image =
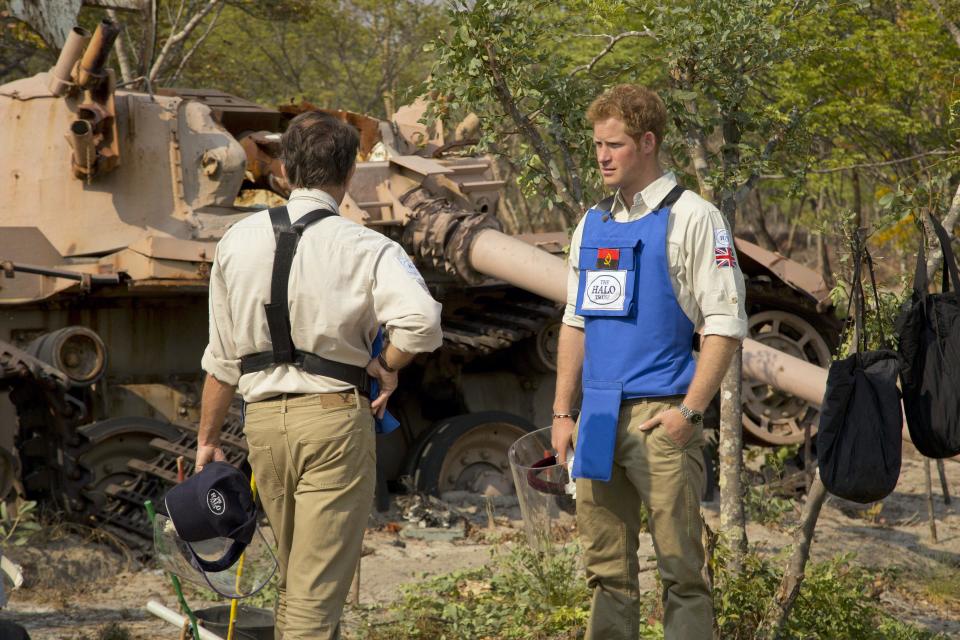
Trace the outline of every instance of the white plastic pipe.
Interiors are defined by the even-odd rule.
[[[182,629],[187,618],[178,613],[155,600],[149,600],[145,606],[148,612],[177,627]],[[202,640],[224,640],[221,637],[202,627],[199,627],[199,635]]]

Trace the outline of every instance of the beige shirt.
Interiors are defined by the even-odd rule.
[[[715,245],[727,242],[733,252],[733,244],[725,218],[718,209],[695,193],[687,189],[673,206],[668,218],[667,237],[668,268],[674,293],[681,308],[697,329],[705,335],[713,334],[739,338],[746,337],[747,319],[744,305],[745,285],[739,266],[719,266],[715,254]],[[628,208],[618,190],[612,212],[617,223],[635,221],[650,213],[651,209],[661,202],[677,183],[674,173],[667,173],[635,195],[633,206]],[[567,302],[563,323],[580,328],[584,326],[584,318],[575,313],[579,281],[579,256],[585,216],[580,221],[571,238],[567,292]]]
[[[305,230],[292,263],[288,291],[292,336],[295,347],[343,363],[364,366],[370,361],[371,347],[380,326],[385,326],[391,343],[402,351],[414,353],[434,351],[442,342],[440,323],[441,305],[431,297],[420,274],[400,246],[379,233],[338,216],[319,221]],[[264,307],[270,298],[270,285],[275,246],[274,234],[268,212],[260,211],[233,225],[218,244],[210,275],[209,300],[209,343],[201,360],[203,369],[225,384],[237,385],[246,402],[258,401],[280,393],[316,393],[348,390],[352,386],[331,378],[309,374],[292,365],[282,365],[241,376],[239,357],[272,348]],[[334,199],[321,190],[295,189],[287,204],[292,223],[311,210],[323,207],[338,210]]]

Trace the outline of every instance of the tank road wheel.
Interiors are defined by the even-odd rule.
[[[102,511],[109,498],[105,490],[112,484],[121,485],[136,478],[138,474],[128,464],[131,459],[148,461],[156,457],[158,451],[149,444],[155,437],[174,441],[181,435],[179,430],[170,424],[142,417],[108,419],[84,426],[77,430],[89,440],[77,457],[78,463],[89,472],[82,490],[84,497],[92,503],[94,512]]]
[[[508,448],[519,438],[535,429],[534,425],[519,417],[505,412],[479,412],[449,418],[439,422],[429,433],[416,459],[413,471],[414,484],[417,490],[438,495],[448,491],[465,491],[490,496],[514,494],[514,490],[507,454]]]
[[[818,407],[763,383],[745,379],[743,385],[743,424],[746,436],[765,445],[789,445],[803,442],[805,425],[810,424],[812,433],[816,431],[820,413]],[[826,368],[831,363],[831,347],[816,328],[798,315],[786,311],[768,310],[750,315],[748,323],[748,335],[767,346]]]

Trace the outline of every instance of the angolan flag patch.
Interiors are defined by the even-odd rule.
[[[601,248],[597,250],[597,256],[596,269],[617,269],[619,265],[620,250],[612,248]]]
[[[717,267],[736,267],[736,259],[732,248],[728,246],[724,247],[717,246],[715,249],[715,259]]]

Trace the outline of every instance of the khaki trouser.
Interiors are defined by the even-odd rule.
[[[644,421],[679,403],[681,398],[657,398],[635,401],[620,408],[613,472],[610,482],[577,479],[577,524],[583,544],[588,585],[592,591],[591,615],[586,635],[587,640],[637,640],[640,626],[638,545],[639,541],[641,501],[647,507],[651,533],[663,586],[663,599],[665,640],[711,640],[713,619],[711,595],[701,573],[704,562],[700,500],[704,487],[703,436],[702,426],[696,428],[690,440],[682,448],[677,446],[661,426],[645,433],[638,429]]]
[[[338,639],[341,613],[361,555],[362,541],[375,490],[375,432],[368,400],[352,392],[327,394],[312,394],[251,403],[246,408],[244,432],[249,446],[249,458],[266,514],[277,539],[280,579],[276,618],[276,638],[287,640]]]

